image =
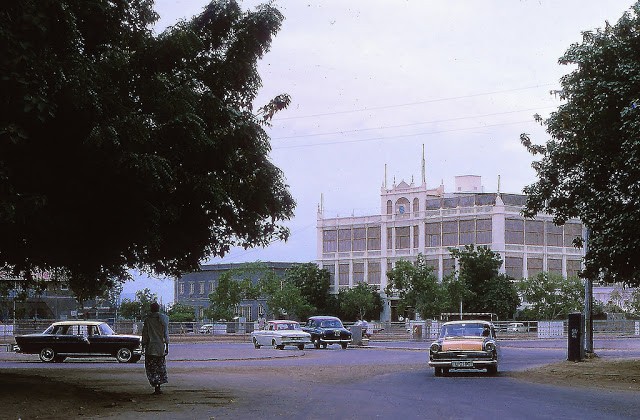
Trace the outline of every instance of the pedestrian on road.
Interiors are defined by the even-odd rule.
[[[168,353],[169,336],[168,331],[169,320],[167,315],[159,313],[160,306],[157,302],[153,302],[150,307],[151,312],[145,317],[142,333],[142,341],[143,351],[145,355],[145,366],[146,374],[150,384],[155,388],[153,394],[161,394],[160,385],[168,382],[165,357]]]

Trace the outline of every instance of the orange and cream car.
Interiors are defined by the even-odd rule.
[[[488,374],[497,374],[498,368],[499,348],[497,344],[494,325],[490,322],[478,320],[448,321],[441,326],[438,339],[430,345],[429,366],[435,367],[435,376],[441,376],[448,373],[450,369],[486,369]]]

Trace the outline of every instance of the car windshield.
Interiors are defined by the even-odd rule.
[[[104,323],[100,324],[99,323],[98,327],[100,331],[100,335],[114,335],[115,333],[108,324]]]
[[[320,325],[324,328],[341,328],[342,326],[341,322],[338,320],[323,320]]]
[[[299,324],[295,323],[279,323],[281,324],[277,324],[277,330],[296,330],[300,329]]]
[[[466,323],[462,324],[455,324],[443,325],[440,332],[440,338],[449,337],[475,337],[490,336],[490,330],[488,326],[483,324],[473,323]]]

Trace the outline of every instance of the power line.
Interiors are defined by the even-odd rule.
[[[299,138],[341,134],[353,133],[394,128],[401,128],[419,125],[440,123],[487,117],[492,116],[512,114],[523,112],[537,111],[558,107],[546,107],[542,108],[532,108],[520,110],[494,113],[471,116],[460,117],[429,121],[406,124],[357,129],[349,130],[343,130],[331,132],[317,133],[278,137],[271,138],[273,140],[279,140]]]
[[[346,144],[384,140],[403,138],[446,133],[460,131],[472,130],[476,129],[493,127],[510,125],[521,124],[536,123],[532,120],[525,121],[520,121],[508,123],[502,123],[462,128],[434,131],[392,136],[361,139],[348,140],[327,142],[307,144],[303,144],[283,146],[275,146],[271,148],[274,150],[289,149],[309,147]]]
[[[409,103],[373,107],[350,110],[306,115],[302,116],[280,117],[275,117],[274,121],[319,117],[368,111],[394,108],[410,106],[439,102],[477,97],[481,96],[525,90],[557,85],[557,83],[549,83],[519,88],[501,90],[489,92],[442,98],[421,101]]]

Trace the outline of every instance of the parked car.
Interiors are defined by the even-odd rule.
[[[478,320],[448,321],[441,326],[438,339],[431,344],[429,352],[429,366],[435,367],[435,376],[446,375],[452,369],[486,369],[488,374],[496,374],[498,370],[499,350],[494,326],[491,322]]]
[[[522,323],[515,322],[513,323],[509,323],[507,326],[506,331],[509,332],[513,332],[517,333],[522,332],[527,332],[527,327]]]
[[[316,349],[321,347],[326,348],[330,344],[339,344],[344,350],[352,340],[352,333],[343,326],[342,322],[339,318],[330,316],[314,316],[309,318],[306,325],[301,328],[311,335],[311,339]]]
[[[302,330],[299,323],[295,321],[283,320],[274,320],[267,323],[264,330],[254,330],[251,334],[251,338],[256,350],[262,346],[271,346],[278,349],[284,349],[285,346],[295,346],[302,351],[305,345],[311,343],[311,335]]]
[[[212,324],[203,324],[199,329],[199,333],[202,334],[209,334],[213,333],[214,329],[214,325]]]
[[[51,324],[44,332],[35,334],[19,335],[15,337],[17,352],[29,354],[39,354],[40,359],[44,362],[62,362],[68,357],[114,357],[121,363],[129,362],[134,363],[140,360],[142,353],[142,337],[135,335],[120,335],[115,333],[107,323],[96,321],[62,321]]]

